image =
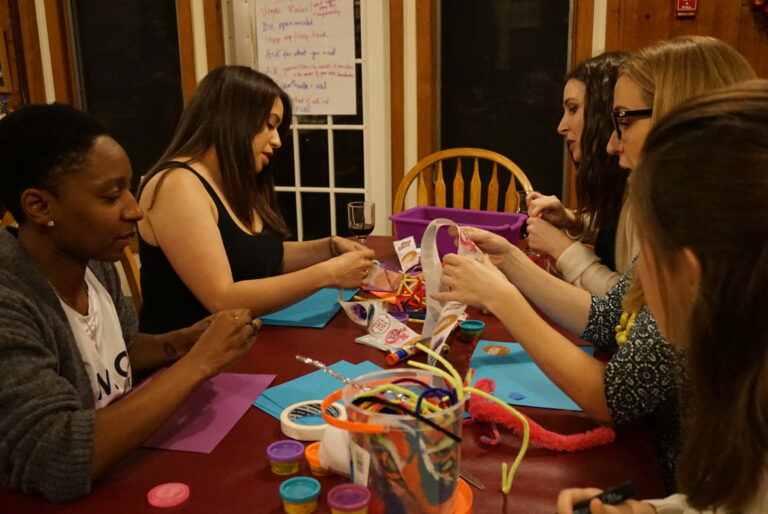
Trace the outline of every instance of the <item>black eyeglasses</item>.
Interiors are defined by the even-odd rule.
[[[621,140],[622,134],[620,124],[620,120],[624,120],[625,118],[648,117],[652,115],[653,109],[625,110],[616,109],[612,111],[612,116],[613,126],[617,134],[618,139]]]

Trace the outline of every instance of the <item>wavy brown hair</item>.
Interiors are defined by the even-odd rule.
[[[215,149],[221,171],[222,191],[236,216],[248,226],[252,226],[255,210],[268,227],[284,237],[288,236],[288,228],[280,213],[274,188],[274,180],[270,165],[257,172],[252,143],[255,136],[266,126],[275,100],[281,99],[284,109],[283,121],[279,130],[281,138],[286,134],[292,118],[291,102],[287,94],[268,76],[245,66],[228,65],[214,69],[199,83],[181,117],[171,142],[166,150],[152,169],[143,179],[137,195],[157,171],[158,165],[180,156],[190,156],[190,163],[199,160],[210,147]]]
[[[585,85],[584,113],[584,126],[579,143],[582,151],[582,162],[577,164],[576,191],[578,210],[590,216],[592,228],[599,229],[617,224],[620,210],[623,202],[627,176],[627,172],[618,165],[618,156],[607,154],[606,147],[613,131],[611,119],[614,86],[619,74],[620,67],[626,63],[629,57],[625,52],[606,52],[582,62],[566,76],[566,80],[577,79]]]
[[[681,293],[669,290],[675,270],[671,264],[684,248],[692,250],[701,264],[701,280],[687,320],[669,334],[680,334],[687,351],[690,379],[690,413],[685,422],[683,446],[678,468],[678,486],[697,510],[721,508],[731,512],[741,512],[757,498],[765,476],[768,453],[768,333],[762,325],[768,317],[768,302],[764,301],[768,286],[768,81],[754,81],[694,98],[678,106],[656,124],[645,142],[643,159],[634,174],[630,197],[643,243],[650,241],[649,253],[656,268],[665,314],[673,310],[667,299]]]

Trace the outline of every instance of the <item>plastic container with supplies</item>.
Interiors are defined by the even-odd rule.
[[[378,402],[368,400],[376,388],[391,384],[410,390],[418,396],[425,392],[425,387],[445,390],[453,388],[442,376],[427,370],[396,369],[369,373],[356,378],[352,384],[326,398],[324,404],[342,398],[347,408],[348,421],[324,419],[330,424],[350,432],[350,457],[354,482],[368,486],[372,494],[369,510],[371,514],[382,512],[417,512],[429,514],[453,514],[458,505],[461,421],[464,407],[462,400],[421,416],[440,428],[435,428],[410,414],[400,414],[388,408],[367,409],[366,401],[372,405]],[[391,403],[398,403],[397,399],[393,397]]]
[[[425,230],[431,221],[437,218],[445,218],[453,221],[459,225],[464,225],[484,229],[504,237],[513,244],[517,245],[519,241],[521,228],[527,217],[525,214],[425,206],[419,206],[388,216],[395,224],[396,239],[400,240],[410,236],[415,237],[416,243],[420,245]],[[441,229],[437,237],[437,245],[440,256],[456,251],[456,245],[446,229]]]

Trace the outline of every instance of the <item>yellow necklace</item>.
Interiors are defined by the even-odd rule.
[[[627,336],[629,332],[632,328],[637,315],[637,313],[631,313],[623,312],[620,318],[619,324],[615,326],[616,335],[615,336],[616,341],[620,347],[624,345],[627,341]]]

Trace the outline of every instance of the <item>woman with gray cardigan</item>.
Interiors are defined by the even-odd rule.
[[[0,202],[17,220],[19,227],[0,229],[0,447],[0,483],[60,502],[90,493],[93,480],[123,456],[147,440],[198,385],[244,355],[250,349],[258,326],[245,309],[217,314],[193,326],[165,334],[151,336],[138,333],[135,311],[122,295],[114,264],[135,232],[135,223],[143,215],[130,191],[131,167],[125,152],[91,116],[62,104],[27,106],[0,120]],[[125,397],[135,378],[163,364],[169,368],[134,394]]]

